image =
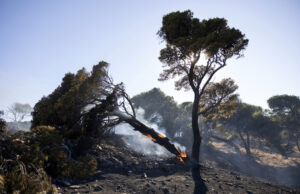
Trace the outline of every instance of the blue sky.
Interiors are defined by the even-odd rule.
[[[113,0],[109,1],[99,0],[95,1],[63,0],[35,1],[0,0],[0,110],[4,110],[14,102],[28,103],[33,106],[41,97],[50,93],[59,85],[64,74],[68,72],[74,72],[85,66],[89,71],[93,65],[102,60],[110,62],[110,73],[116,82],[124,81],[128,92],[131,96],[158,86],[167,94],[173,96],[176,101],[181,102],[192,99],[192,92],[174,91],[173,81],[161,82],[156,81],[162,69],[158,58],[160,50],[164,45],[156,34],[160,27],[163,15],[173,11],[191,9],[196,17],[203,19],[215,17],[223,17],[227,19],[230,26],[240,29],[250,41],[245,53],[245,57],[238,60],[230,60],[228,66],[219,73],[214,80],[218,80],[224,77],[232,77],[239,86],[238,92],[244,102],[267,107],[266,101],[270,96],[278,94],[287,94],[300,96],[300,61],[299,57],[300,33],[300,2],[296,0],[243,1],[223,0],[202,1],[157,0],[148,1],[135,0]]]

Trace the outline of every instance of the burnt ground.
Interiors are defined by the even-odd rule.
[[[194,193],[194,181],[191,174],[189,162],[187,160],[184,165],[175,158],[158,158],[154,156],[147,156],[134,152],[118,139],[112,139],[102,143],[93,149],[93,154],[97,157],[98,163],[98,170],[96,174],[88,179],[83,181],[69,180],[52,180],[57,186],[60,193],[140,193],[186,193]],[[264,179],[246,176],[240,172],[220,168],[215,166],[215,162],[207,160],[202,160],[200,172],[202,178],[208,190],[208,193],[264,193],[300,193],[300,189],[293,188],[270,182]]]

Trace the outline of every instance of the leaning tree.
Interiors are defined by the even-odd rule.
[[[200,21],[199,19],[193,17],[193,13],[189,10],[182,12],[173,12],[168,14],[163,17],[162,26],[158,32],[159,37],[166,41],[166,46],[161,50],[159,59],[163,64],[164,69],[159,78],[161,82],[173,78],[179,78],[175,83],[175,89],[192,89],[194,96],[192,111],[192,123],[193,135],[192,158],[195,165],[193,165],[193,171],[199,170],[199,159],[201,139],[198,122],[199,115],[206,115],[210,112],[213,112],[217,106],[226,104],[226,102],[231,102],[237,97],[233,93],[237,88],[232,79],[225,79],[219,83],[215,83],[211,82],[214,75],[221,69],[227,65],[227,60],[233,57],[239,58],[243,55],[242,52],[248,44],[248,40],[243,33],[239,30],[228,26],[227,21],[223,18],[214,18]],[[201,56],[204,60],[203,64],[200,60]]]

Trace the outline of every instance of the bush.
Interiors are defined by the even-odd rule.
[[[7,123],[5,122],[6,121],[1,118],[0,119],[0,134],[2,134],[6,132],[7,130]]]
[[[19,169],[15,168],[14,169],[6,175],[5,185],[7,193],[18,193],[29,194],[41,192],[52,193],[57,193],[57,190],[55,186],[51,184],[51,180],[50,178],[43,169],[38,169],[37,172],[33,173],[34,172],[28,173],[30,174],[20,172]]]
[[[71,151],[68,146],[63,144],[64,141],[60,132],[53,127],[49,126],[38,126],[32,129],[31,146],[33,152],[31,152],[31,158],[35,158],[36,163],[41,164],[49,175],[59,178],[67,178],[82,179],[87,177],[93,175],[97,168],[97,162],[95,158],[88,154],[79,157],[75,159],[71,158]],[[72,153],[73,158],[75,153]]]

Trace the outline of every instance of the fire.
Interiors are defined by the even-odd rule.
[[[156,141],[156,139],[155,139],[149,134],[145,135],[150,138],[152,141]]]
[[[181,157],[186,158],[187,156],[187,154],[183,152],[180,153]]]
[[[180,160],[180,162],[184,163],[184,162],[181,156],[177,155],[176,158]]]
[[[181,155],[177,155],[176,158],[180,160],[180,162],[184,163],[183,157],[184,158],[188,157],[187,156],[187,154],[179,149],[180,148],[177,148],[180,154]]]
[[[159,134],[157,135],[161,138],[165,138],[167,136],[161,135],[163,134]]]

